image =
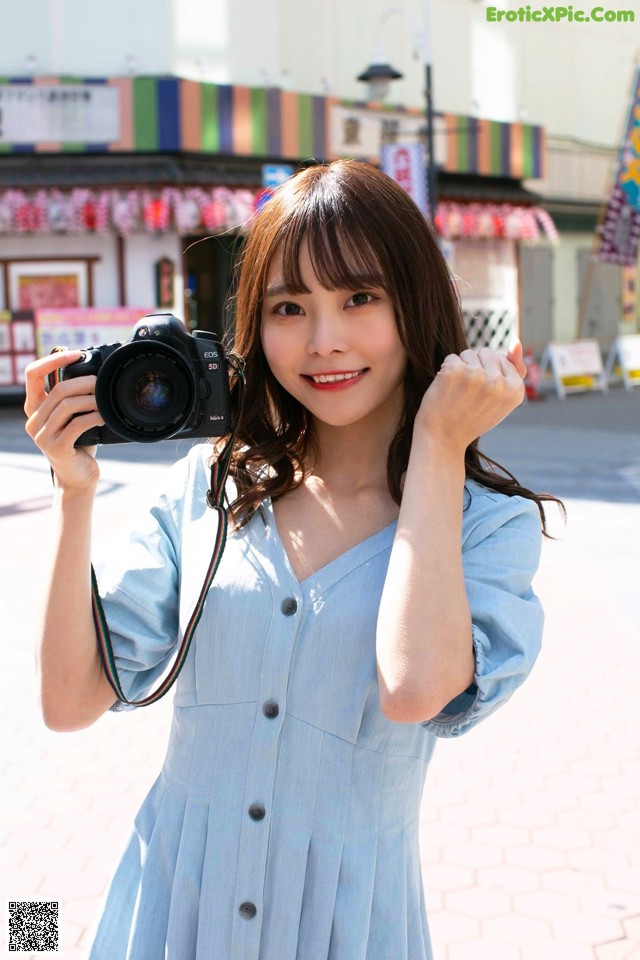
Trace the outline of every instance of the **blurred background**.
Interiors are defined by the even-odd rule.
[[[634,2],[582,10],[589,22],[577,22],[577,4],[561,7],[479,0],[416,0],[395,6],[382,0],[317,3],[288,0],[148,0],[83,3],[79,0],[34,0],[10,7],[0,43],[0,303],[18,325],[5,316],[0,379],[7,388],[16,385],[30,347],[44,353],[63,327],[69,344],[86,345],[86,328],[121,338],[140,314],[152,308],[172,309],[191,326],[223,332],[233,261],[252,213],[299,164],[353,155],[386,166],[426,210],[428,184],[434,221],[459,287],[471,343],[501,346],[515,329],[539,361],[547,343],[595,336],[606,350],[616,335],[637,332],[637,225],[630,207],[632,241],[613,264],[591,254],[611,196],[635,87],[640,30]],[[637,192],[640,162],[630,132],[627,145],[637,159],[626,183]],[[89,311],[66,316],[36,313],[53,308]]]
[[[638,960],[640,954],[640,736],[638,727],[640,506],[638,243],[640,238],[640,4],[626,0],[547,7],[539,0],[410,0],[398,6],[379,0],[91,0],[32,0],[4,9],[0,48],[0,554],[2,677],[0,884],[5,901],[60,900],[60,954],[67,960],[83,958],[100,901],[137,809],[163,761],[172,698],[149,709],[105,717],[90,730],[61,735],[44,729],[38,707],[32,655],[51,498],[48,468],[22,430],[24,364],[59,343],[80,347],[125,339],[138,318],[151,310],[171,310],[189,326],[223,334],[232,324],[233,267],[254,213],[301,164],[352,156],[380,165],[405,187],[434,225],[459,290],[469,342],[502,350],[518,332],[528,353],[527,402],[482,443],[526,485],[562,496],[569,510],[567,527],[553,510],[536,586],[548,614],[543,654],[523,692],[466,739],[439,745],[428,779],[421,820],[425,889],[436,960]],[[102,480],[96,509],[95,540],[134,515],[188,441],[123,445],[101,448]]]

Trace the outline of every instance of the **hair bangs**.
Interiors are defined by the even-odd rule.
[[[380,255],[374,244],[366,215],[356,209],[336,190],[320,190],[317,183],[287,219],[283,226],[280,243],[284,284],[294,293],[309,293],[302,279],[300,265],[303,245],[307,244],[312,265],[319,283],[328,290],[355,290],[367,287],[389,288],[389,279],[384,272]]]

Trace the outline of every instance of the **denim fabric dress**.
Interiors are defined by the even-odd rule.
[[[430,960],[431,952],[423,894],[418,841],[419,810],[425,776],[437,737],[457,737],[501,705],[527,676],[539,651],[543,616],[530,584],[538,563],[541,540],[538,510],[533,501],[501,495],[468,481],[463,524],[464,575],[472,614],[476,669],[475,684],[429,723],[401,724],[387,719],[380,711],[375,660],[376,617],[395,531],[395,521],[299,583],[291,570],[268,500],[245,527],[231,535],[175,692],[173,720],[165,763],[135,819],[133,832],[107,892],[89,956],[95,960]],[[170,471],[166,490],[128,540],[112,551],[101,569],[100,582],[123,687],[129,699],[142,698],[165,670],[194,606],[212,550],[217,518],[205,505],[210,447],[201,443]]]

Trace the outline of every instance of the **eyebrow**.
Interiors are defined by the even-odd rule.
[[[268,286],[264,294],[265,298],[287,294],[294,294],[294,291],[283,281],[278,281]]]
[[[298,296],[311,293],[306,289],[293,288],[287,285],[283,280],[279,280],[267,287],[264,296],[265,299],[271,297],[285,295]],[[361,287],[364,288],[369,287],[384,288],[380,278],[374,275],[359,274],[355,274],[348,278],[349,282],[343,289],[355,290]]]

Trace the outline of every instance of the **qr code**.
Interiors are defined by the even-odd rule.
[[[53,952],[58,951],[59,938],[58,934],[59,912],[59,901],[48,902],[42,901],[9,901],[9,925],[8,952]]]

